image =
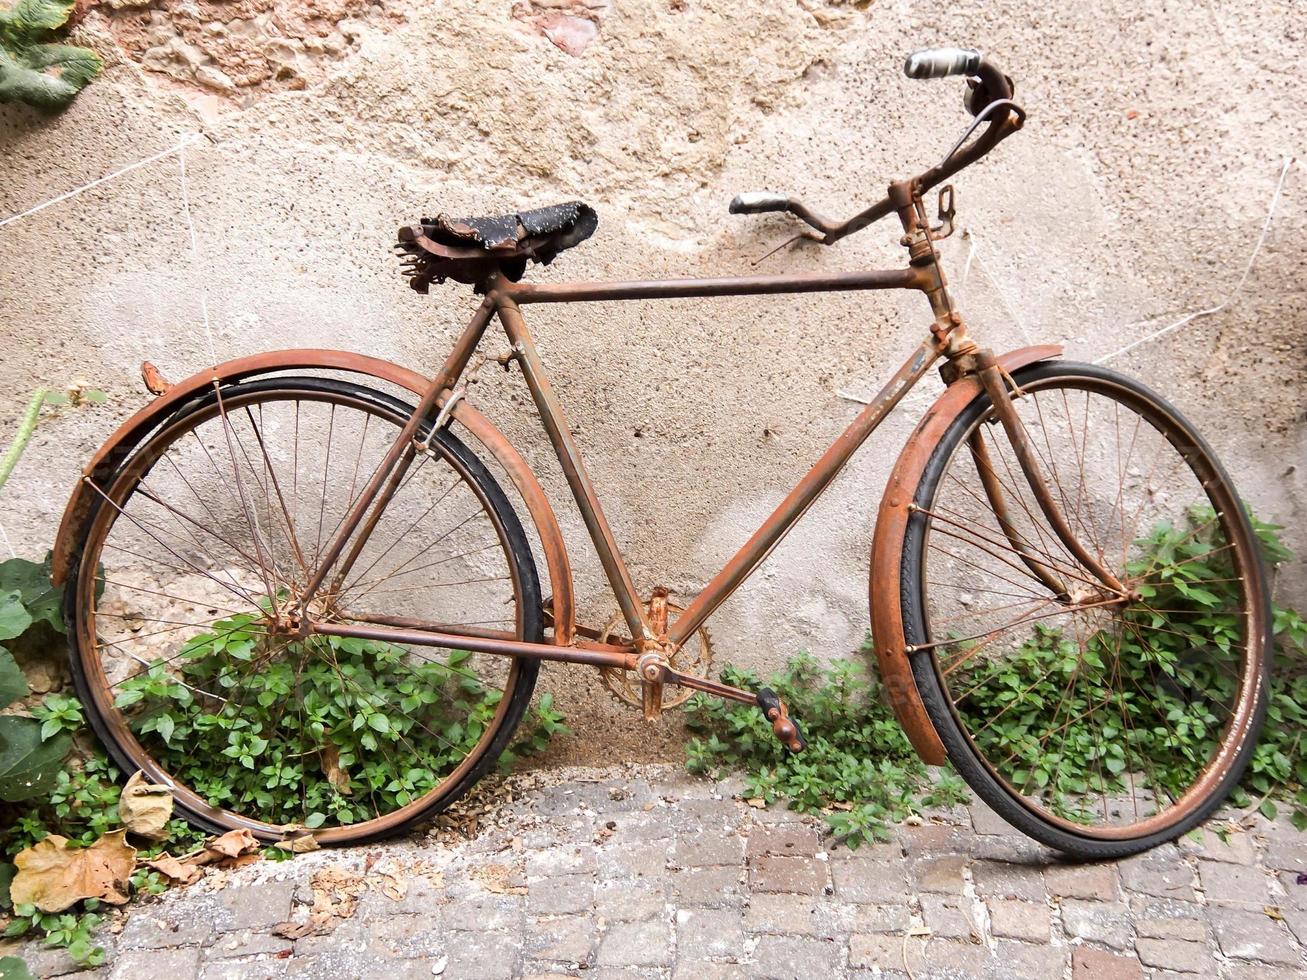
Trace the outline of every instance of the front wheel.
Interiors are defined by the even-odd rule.
[[[1255,534],[1231,481],[1203,439],[1172,406],[1137,382],[1096,366],[1051,361],[1018,371],[1016,408],[1045,481],[1076,537],[1123,584],[1126,595],[1109,590],[1071,554],[1044,517],[985,394],[978,395],[958,416],[935,447],[915,492],[902,554],[902,611],[906,643],[921,698],[953,764],[979,796],[1019,830],[1060,851],[1083,858],[1115,858],[1147,849],[1190,830],[1217,808],[1243,774],[1264,719],[1271,629],[1267,586]]]

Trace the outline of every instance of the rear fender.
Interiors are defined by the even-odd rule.
[[[82,474],[65,509],[53,549],[52,580],[55,585],[65,584],[72,570],[76,548],[97,493],[88,486],[88,480],[104,488],[122,463],[158,426],[189,401],[213,388],[260,376],[292,370],[319,369],[342,371],[380,379],[422,396],[431,381],[420,374],[384,360],[342,351],[302,349],[266,353],[232,360],[178,382],[123,423],[98,450]],[[452,418],[474,436],[508,474],[527,509],[544,551],[552,596],[552,616],[555,644],[570,645],[574,636],[575,614],[572,573],[562,534],[555,513],[530,466],[491,421],[461,398],[452,411]]]
[[[921,759],[929,765],[942,765],[946,760],[945,750],[921,700],[905,647],[901,597],[902,579],[902,552],[912,500],[923,473],[939,441],[964,408],[983,391],[977,378],[966,376],[949,385],[917,424],[892,471],[878,511],[870,567],[870,601],[873,637],[879,671],[895,715]],[[1061,356],[1061,346],[1045,345],[1016,349],[996,359],[1003,370],[1011,372],[1032,363]]]

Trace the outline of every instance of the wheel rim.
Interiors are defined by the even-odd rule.
[[[209,824],[248,828],[264,840],[312,830],[324,844],[397,830],[459,789],[504,726],[523,676],[518,659],[323,637],[297,640],[273,624],[288,613],[321,552],[403,424],[406,408],[365,390],[320,381],[298,388],[255,385],[215,398],[171,421],[134,455],[99,499],[79,574],[77,646],[85,694],[119,760],[172,787],[181,806]],[[416,458],[370,541],[338,584],[333,570],[317,615],[346,622],[382,613],[418,616],[457,628],[496,628],[525,638],[523,584],[502,519],[466,460],[441,439]],[[238,798],[224,798],[222,785],[202,777],[208,764],[237,774]]]
[[[1005,793],[1033,816],[1071,834],[1107,840],[1134,839],[1176,826],[1210,802],[1240,758],[1256,713],[1266,625],[1256,553],[1234,493],[1207,449],[1166,405],[1102,376],[1037,376],[1016,402],[1044,476],[1073,529],[1127,586],[1131,599],[1110,595],[1068,552],[1043,519],[991,414],[967,424],[913,517],[923,525],[923,636],[913,638],[916,651],[929,651],[952,716],[973,753]],[[1035,569],[1021,555],[996,517],[980,477],[992,473],[1007,506],[1008,526]],[[1037,573],[1042,570],[1070,587],[1060,602]],[[984,456],[973,452],[971,439],[981,440]]]

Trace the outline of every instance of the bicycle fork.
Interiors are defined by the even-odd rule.
[[[1060,542],[1108,590],[1122,599],[1133,598],[1127,588],[1077,537],[1055,500],[1039,468],[1026,431],[1013,403],[1013,395],[1020,397],[1019,389],[1010,393],[1007,382],[990,350],[979,350],[974,356],[977,377],[994,407],[994,411],[1014,452],[1020,468],[1040,510]],[[1051,566],[1034,555],[1030,546],[1011,521],[1003,494],[982,439],[976,433],[971,440],[971,449],[986,493],[1003,533],[1024,564],[1063,602],[1071,602],[1071,590]]]

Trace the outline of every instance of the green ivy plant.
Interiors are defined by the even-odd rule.
[[[0,957],[0,980],[35,980],[25,962],[20,958],[12,956]]]
[[[11,714],[0,716],[0,802],[17,803],[45,795],[52,789],[72,741],[62,730],[51,730],[47,736],[39,719]],[[12,558],[0,564],[0,644],[22,638],[36,623],[47,623],[61,632],[57,599],[49,582],[48,566]],[[24,676],[8,647],[0,645],[0,710],[30,695]]]
[[[809,746],[802,754],[789,754],[774,737],[771,725],[755,707],[697,695],[687,702],[688,724],[694,735],[687,747],[687,764],[690,771],[718,775],[730,770],[743,770],[747,795],[769,804],[783,797],[795,811],[822,812],[836,839],[852,847],[888,837],[888,825],[932,805],[947,805],[967,799],[964,783],[949,771],[932,782],[928,768],[921,763],[882,696],[881,684],[860,663],[845,659],[823,667],[809,653],[800,653],[767,682],[782,698],[803,727]],[[763,685],[757,674],[728,665],[722,670],[723,681],[751,690]],[[862,653],[870,652],[869,640]]]
[[[959,685],[973,693],[958,707],[980,748],[990,758],[1012,759],[1004,776],[1069,820],[1092,819],[1078,804],[1099,795],[1125,793],[1130,772],[1146,772],[1156,789],[1176,796],[1193,783],[1219,744],[1227,710],[1237,697],[1240,631],[1239,601],[1232,568],[1211,508],[1195,507],[1181,526],[1161,522],[1139,541],[1129,572],[1149,575],[1141,604],[1126,615],[1141,626],[1166,624],[1164,630],[1126,630],[1120,637],[1101,632],[1080,645],[1056,627],[1041,624],[999,672],[979,658],[958,671]],[[1307,625],[1295,610],[1274,608],[1275,647],[1268,723],[1233,803],[1258,808],[1270,819],[1277,815],[1276,797],[1290,801],[1294,825],[1307,830],[1307,757],[1299,744],[1307,719]],[[1274,565],[1292,557],[1276,535],[1278,527],[1253,520],[1266,559]],[[1082,658],[1096,670],[1089,676],[1114,677],[1114,684],[1070,683]],[[1041,745],[1037,735],[1050,729],[1060,711],[1058,746]],[[1119,724],[1091,708],[1110,703]],[[1148,607],[1187,612],[1163,618]]]
[[[118,773],[98,746],[87,751],[76,749],[74,736],[84,728],[81,704],[68,695],[50,694],[21,714],[0,715],[0,906],[10,917],[1,934],[7,938],[38,931],[48,945],[66,947],[76,963],[93,966],[104,962],[104,950],[93,943],[90,936],[102,919],[95,902],[86,902],[81,910],[45,915],[31,906],[12,906],[8,892],[14,869],[8,858],[56,831],[81,844],[89,844],[117,823]],[[59,592],[50,586],[49,557],[41,564],[17,558],[0,563],[0,639],[44,654],[61,639],[64,627],[59,611]],[[11,650],[0,644],[0,709],[30,697],[31,692]],[[24,976],[14,965],[13,977]]]
[[[1181,631],[1151,634],[1147,647],[1127,640],[1119,653],[1120,685],[1081,690],[1081,710],[1063,703],[1068,679],[1082,655],[1099,668],[1118,655],[1115,642],[1089,642],[1084,651],[1056,628],[1044,625],[995,672],[991,666],[963,668],[962,684],[976,688],[962,707],[987,756],[1022,760],[1028,789],[1069,819],[1084,818],[1075,803],[1084,796],[1124,791],[1124,774],[1145,769],[1173,791],[1189,785],[1220,739],[1219,723],[1234,695],[1234,679],[1225,668],[1237,657],[1238,615],[1226,553],[1214,545],[1210,510],[1195,508],[1181,527],[1160,523],[1141,541],[1133,571],[1166,569],[1144,598],[1155,608],[1195,610]],[[853,846],[883,836],[887,824],[932,803],[966,799],[960,780],[948,773],[933,786],[880,695],[878,682],[866,679],[861,664],[843,659],[825,668],[803,653],[770,681],[809,735],[809,750],[795,757],[784,753],[757,709],[697,696],[686,705],[694,737],[687,746],[687,767],[696,772],[744,771],[747,792],[768,802],[783,797],[798,811],[822,811],[835,836]],[[1289,803],[1293,825],[1307,831],[1307,754],[1302,743],[1307,726],[1307,622],[1293,609],[1274,607],[1275,652],[1267,723],[1244,779],[1231,798],[1235,806],[1276,818],[1279,804]],[[1086,706],[1116,697],[1118,689],[1145,690],[1165,703],[1166,724],[1108,726]],[[1275,565],[1293,557],[1278,539],[1278,527],[1252,519],[1266,560]],[[1083,715],[1082,722],[1065,727],[1066,741],[1055,753],[1031,734],[1049,730],[1048,716],[1060,708],[1063,719]],[[1146,707],[1127,694],[1120,701],[1132,721],[1157,719],[1155,702]],[[728,666],[722,672],[725,681],[755,690],[762,683],[755,674]],[[1185,655],[1193,647],[1213,651],[1199,663]],[[1001,724],[976,723],[1001,715]]]
[[[330,740],[349,785],[327,777],[317,753],[279,764],[274,760],[286,748],[286,729],[272,730],[282,702],[291,691],[287,660],[265,665],[241,691],[249,699],[239,712],[228,701],[220,711],[198,712],[191,687],[223,690],[235,680],[216,676],[222,664],[252,656],[260,633],[253,615],[232,617],[185,641],[181,670],[169,671],[160,663],[122,687],[120,701],[132,711],[136,727],[164,765],[220,805],[257,806],[287,823],[303,819],[305,799],[313,805],[305,826],[321,825],[329,817],[344,823],[372,815],[371,806],[394,808],[427,791],[479,737],[500,699],[463,666],[471,655],[459,650],[414,672],[399,666],[405,648],[353,639],[322,638],[321,657],[302,672],[296,692],[306,706],[302,736]],[[57,915],[10,903],[11,857],[55,832],[84,847],[120,826],[118,807],[123,776],[87,731],[83,706],[72,694],[55,692],[30,705],[25,714],[0,715],[0,915],[2,936],[42,935],[44,944],[65,947],[79,965],[102,964],[105,952],[91,938],[104,916],[94,899]],[[47,558],[43,564],[16,559],[0,563],[0,638],[32,649],[62,642],[64,628]],[[526,717],[520,737],[500,759],[501,769],[545,748],[555,735],[569,733],[564,717],[547,693]],[[11,652],[0,645],[0,708],[30,697],[29,688]],[[167,848],[176,853],[200,845],[205,836],[177,818],[169,822],[166,838],[138,851],[147,859]],[[429,726],[445,723],[453,746],[415,756],[403,738],[419,721]],[[161,875],[141,866],[130,879],[135,894],[158,894],[168,887]],[[268,848],[266,855],[285,860],[290,852]]]
[[[75,6],[75,0],[0,0],[0,102],[20,102],[49,113],[65,108],[82,88],[102,71],[102,60],[91,50],[58,42],[55,32],[66,24]]]
[[[256,814],[268,822],[316,828],[328,822],[349,824],[406,806],[437,786],[480,740],[494,716],[503,692],[487,687],[467,666],[471,653],[455,649],[442,658],[413,658],[403,646],[356,638],[316,635],[290,644],[273,659],[263,656],[267,641],[261,618],[251,613],[222,619],[184,643],[175,664],[159,662],[120,685],[115,704],[129,714],[131,727],[148,749],[173,776],[217,806]],[[501,764],[543,748],[553,735],[568,731],[548,694],[533,711],[526,731]],[[423,737],[423,732],[440,732],[440,739]],[[286,701],[294,700],[296,711],[285,711]]]

